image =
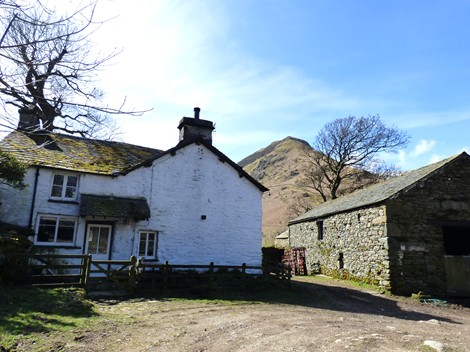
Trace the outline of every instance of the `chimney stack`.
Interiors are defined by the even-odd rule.
[[[40,124],[38,116],[36,111],[33,109],[23,107],[18,110],[19,114],[18,130],[26,131],[28,132],[32,132],[37,130],[40,129]]]
[[[203,140],[211,144],[212,144],[212,132],[215,128],[213,122],[211,121],[200,119],[200,108],[195,106],[194,111],[194,117],[184,117],[180,120],[178,128],[180,130],[179,137],[179,142],[186,142],[190,141]]]

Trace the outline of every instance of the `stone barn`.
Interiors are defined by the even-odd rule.
[[[401,176],[322,204],[289,223],[289,239],[291,248],[305,248],[307,269],[309,273],[321,273],[337,277],[357,280],[381,286],[395,294],[408,295],[421,291],[435,296],[470,296],[470,156],[464,152],[458,155],[407,173]]]

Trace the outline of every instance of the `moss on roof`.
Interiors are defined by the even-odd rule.
[[[399,193],[415,186],[418,182],[427,178],[432,174],[454,160],[461,158],[470,159],[467,153],[463,152],[454,156],[418,169],[404,173],[403,175],[369,187],[327,202],[320,205],[291,221],[290,224],[300,223],[317,219],[331,215],[379,203],[395,196]]]
[[[136,221],[150,218],[150,210],[147,202],[145,198],[128,198],[109,196],[99,196],[97,195],[81,194],[80,211],[80,216],[99,216],[115,218],[130,218]]]
[[[163,153],[161,150],[143,147],[125,143],[82,138],[73,136],[46,132],[27,134],[17,131],[13,131],[0,142],[0,149],[13,153],[18,160],[30,166],[41,166],[95,174],[112,175],[125,173],[141,165]]]

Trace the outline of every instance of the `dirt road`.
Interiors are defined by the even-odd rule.
[[[421,303],[415,300],[388,296],[373,291],[361,289],[340,281],[302,278],[293,282],[292,289],[260,302],[242,302],[231,304],[222,301],[186,300],[136,299],[124,301],[104,301],[98,303],[98,310],[104,314],[117,319],[111,319],[102,327],[79,332],[72,341],[64,341],[60,347],[62,351],[233,351],[326,351],[330,352],[341,351],[470,351],[470,308],[449,304],[442,306]]]

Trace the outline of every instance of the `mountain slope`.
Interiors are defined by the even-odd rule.
[[[306,141],[291,137],[287,137],[280,141],[276,141],[243,159],[238,163],[244,170],[270,190],[263,195],[263,246],[267,247],[274,245],[274,239],[277,235],[286,230],[288,221],[306,212],[306,205],[310,209],[316,205],[321,204],[323,200],[319,194],[309,189],[299,187],[297,182],[306,178],[307,170],[312,166],[308,161],[306,151],[315,151]],[[380,175],[356,169],[350,169],[353,176],[349,179],[344,179],[338,191],[339,195],[368,186],[384,179]]]
[[[258,151],[245,158],[238,163],[253,177],[271,190],[263,194],[263,246],[269,246],[273,245],[275,236],[284,231],[287,227],[287,222],[298,215],[292,212],[291,208],[297,201],[297,199],[304,197],[310,197],[314,203],[321,203],[321,198],[316,195],[309,195],[302,189],[296,186],[296,182],[303,176],[308,166],[304,159],[304,149],[312,149],[306,141],[292,137],[288,137],[280,141],[273,142],[269,146]]]

